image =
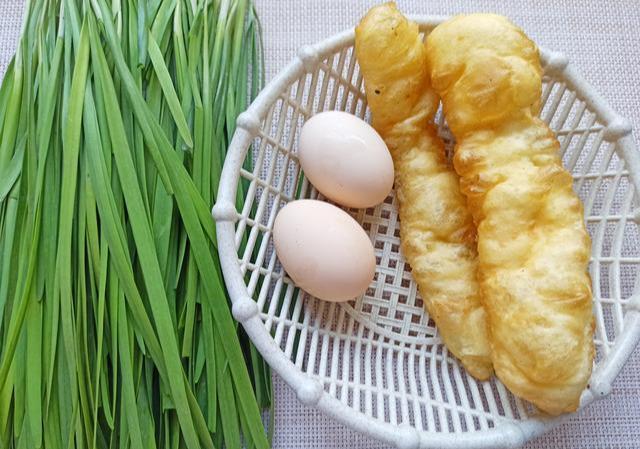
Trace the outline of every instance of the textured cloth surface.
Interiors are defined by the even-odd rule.
[[[590,83],[594,85],[619,113],[632,121],[636,142],[640,140],[640,20],[640,5],[637,0],[611,2],[596,0],[544,1],[442,0],[438,2],[414,0],[397,2],[404,13],[417,14],[450,15],[459,12],[490,11],[508,15],[542,46],[564,52]],[[636,449],[640,448],[640,350],[636,350],[616,381],[610,396],[593,404],[546,435],[526,445],[526,449]],[[301,45],[314,43],[355,24],[368,7],[377,2],[332,0],[328,1],[256,0],[264,31],[268,81],[295,55]],[[336,448],[361,449],[386,448],[383,444],[361,435],[326,417],[314,409],[303,406],[283,381],[276,377],[276,423],[274,449]],[[4,72],[15,50],[21,22],[22,0],[0,0],[0,74]]]

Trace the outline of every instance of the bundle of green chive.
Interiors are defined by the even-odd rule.
[[[0,89],[0,448],[269,448],[260,411],[271,404],[271,383],[268,369],[231,317],[216,250],[215,228],[210,214],[225,153],[237,116],[261,86],[262,62],[259,24],[251,0],[27,0],[21,41]]]

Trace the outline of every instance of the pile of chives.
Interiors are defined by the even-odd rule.
[[[0,88],[0,448],[269,448],[260,410],[271,405],[271,373],[232,318],[217,256],[215,230],[210,214],[227,145],[233,133],[236,118],[261,86],[262,64],[259,23],[251,0],[27,0],[20,44]]]

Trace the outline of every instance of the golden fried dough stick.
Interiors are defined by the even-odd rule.
[[[426,61],[426,52],[416,24],[408,21],[396,8],[392,2],[371,9],[356,28],[355,50],[365,82],[368,103],[373,117],[373,125],[387,143],[394,161],[396,178],[395,185],[400,204],[400,220],[402,249],[412,268],[412,272],[429,313],[434,320],[445,344],[472,375],[480,379],[487,379],[492,372],[485,314],[480,301],[477,279],[477,254],[475,244],[475,229],[459,187],[458,177],[446,161],[443,144],[431,122],[437,110],[438,98],[430,86]]]
[[[522,31],[500,15],[475,14],[456,17],[436,27],[427,40],[427,50],[433,87],[441,96],[446,118],[457,141],[454,164],[478,229],[479,277],[490,329],[493,362],[497,375],[513,393],[530,401],[546,412],[555,414],[577,410],[581,393],[589,380],[594,355],[591,283],[587,270],[590,254],[590,241],[584,225],[582,204],[572,189],[572,177],[563,167],[558,153],[559,143],[550,129],[539,118],[542,73],[537,47]]]

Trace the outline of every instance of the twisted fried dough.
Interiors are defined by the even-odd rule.
[[[559,143],[550,129],[539,118],[542,73],[537,47],[522,31],[503,17],[489,14],[474,14],[454,18],[436,27],[426,41],[432,85],[441,97],[446,118],[457,141],[454,162],[478,230],[479,278],[491,333],[492,358],[496,374],[513,393],[530,401],[549,414],[575,411],[590,376],[594,354],[591,283],[587,270],[590,253],[590,241],[584,225],[582,204],[572,189],[572,177],[563,167],[558,153]]]
[[[437,110],[438,98],[429,83],[425,49],[416,24],[406,20],[392,2],[371,9],[356,28],[355,50],[364,79],[373,125],[387,143],[394,161],[396,178],[395,185],[399,203],[402,250],[410,265],[429,314],[433,318],[446,345],[472,375],[480,379],[487,379],[492,373],[485,314],[480,302],[478,284],[476,279],[477,259],[475,244],[475,229],[459,187],[458,177],[447,163],[443,144],[431,122]]]

